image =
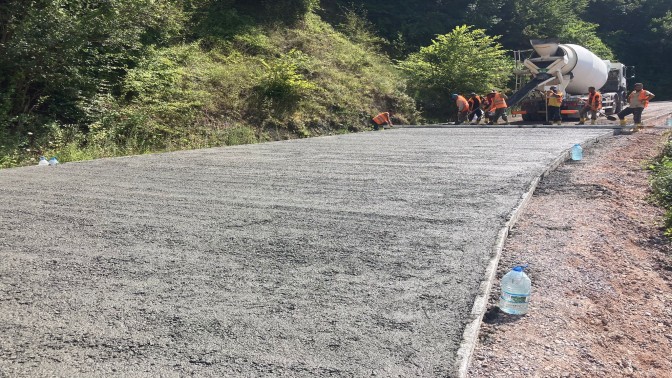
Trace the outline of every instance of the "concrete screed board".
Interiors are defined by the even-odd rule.
[[[37,166],[0,171],[0,376],[182,375],[217,376],[442,376],[454,374],[455,357],[499,230],[534,178],[572,144],[605,134],[605,130],[515,129],[407,129],[63,164],[54,168]]]

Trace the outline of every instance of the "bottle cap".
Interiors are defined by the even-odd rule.
[[[521,272],[529,266],[529,264],[525,264],[527,265],[522,265],[514,267],[512,270],[517,272]]]

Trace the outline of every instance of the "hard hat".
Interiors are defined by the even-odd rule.
[[[458,94],[452,94],[451,97],[452,98],[454,99],[458,97]]]

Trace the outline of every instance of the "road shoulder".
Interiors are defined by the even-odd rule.
[[[631,135],[609,138],[587,150],[584,160],[578,163],[566,162],[543,180],[511,233],[502,253],[496,283],[509,267],[522,263],[530,263],[529,273],[533,283],[533,295],[529,314],[519,318],[497,315],[484,320],[469,372],[472,377],[539,376],[663,376],[672,370],[672,291],[671,280],[672,259],[669,243],[661,238],[660,222],[664,212],[647,201],[649,173],[644,164],[659,153],[664,139],[662,130],[649,130]],[[490,306],[495,306],[500,287],[495,284],[491,291]]]

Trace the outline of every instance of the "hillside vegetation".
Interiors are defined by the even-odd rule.
[[[36,2],[6,25],[4,49],[15,58],[0,63],[13,74],[3,78],[0,114],[1,166],[29,163],[41,155],[57,155],[61,161],[181,149],[235,144],[354,131],[367,127],[371,115],[381,110],[396,109],[401,122],[416,121],[418,115],[413,101],[405,92],[405,81],[387,56],[371,43],[377,40],[365,30],[349,30],[354,34],[346,35],[310,11],[311,2],[300,8],[269,6],[268,14],[239,9],[216,1],[201,1],[199,6],[146,0],[120,0],[91,2],[65,0]],[[272,13],[285,15],[284,22],[268,21]]]
[[[266,0],[2,0],[0,10],[0,167],[34,164],[40,155],[57,156],[61,161],[236,144],[368,130],[370,117],[383,110],[394,110],[397,122],[445,121],[451,114],[450,93],[499,87],[505,89],[510,78],[510,49],[527,47],[528,37],[560,37],[563,41],[584,44],[606,58],[619,58],[627,64],[642,64],[637,70],[648,88],[662,98],[670,95],[671,76],[655,74],[664,64],[662,57],[672,55],[672,5],[662,0],[643,0],[633,4],[619,0],[476,0],[360,1]],[[594,12],[596,2],[617,13]],[[622,21],[634,14],[632,22],[615,23],[613,17]]]

